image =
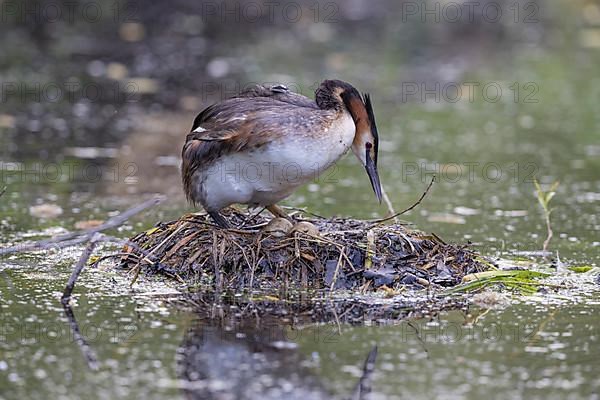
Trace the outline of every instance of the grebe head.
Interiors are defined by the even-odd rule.
[[[315,94],[317,106],[323,109],[330,109],[347,110],[353,118],[356,128],[355,135],[352,146],[353,152],[365,168],[371,182],[372,187],[380,203],[382,199],[382,193],[380,181],[377,168],[378,150],[378,133],[371,101],[370,94],[361,95],[353,86],[345,82],[337,80],[326,80],[320,85]]]

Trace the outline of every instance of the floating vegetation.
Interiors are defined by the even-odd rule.
[[[584,273],[588,272],[593,269],[593,267],[589,265],[584,265],[582,266],[573,266],[567,267],[567,269],[573,272],[578,273]]]
[[[493,264],[463,245],[448,244],[434,234],[427,234],[400,224],[384,225],[376,221],[361,221],[349,219],[334,219],[294,217],[297,225],[290,231],[273,230],[268,217],[230,210],[228,218],[238,229],[223,230],[215,227],[205,214],[188,214],[175,221],[163,222],[131,239],[121,258],[121,265],[132,270],[135,276],[142,272],[149,274],[164,274],[191,285],[206,285],[216,288],[227,288],[236,290],[288,288],[338,290],[342,289],[368,291],[380,288],[394,292],[404,286],[425,287],[449,287],[461,283],[466,275],[483,272],[494,268]]]
[[[472,292],[479,291],[492,285],[500,285],[506,288],[525,294],[532,294],[538,291],[538,286],[543,285],[535,280],[551,276],[551,274],[543,272],[530,270],[492,270],[466,275],[464,276],[462,284],[446,291],[447,294],[462,292]],[[554,286],[549,284],[542,284],[545,286]]]

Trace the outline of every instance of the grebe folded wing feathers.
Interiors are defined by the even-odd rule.
[[[291,91],[285,86],[280,84],[269,86],[256,84],[250,86],[240,93],[237,97],[242,98],[252,98],[261,97],[268,98],[301,107],[305,107],[315,109],[319,108],[314,100],[300,94]]]

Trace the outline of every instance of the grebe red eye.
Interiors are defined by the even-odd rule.
[[[370,149],[372,148],[372,144],[370,142],[366,142],[366,143],[365,145],[366,149]]]

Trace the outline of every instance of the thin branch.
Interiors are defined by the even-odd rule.
[[[0,197],[5,194],[5,193],[7,189],[7,187],[5,186],[1,189],[0,190]]]
[[[336,284],[340,269],[343,263],[343,255],[345,251],[345,250],[343,247],[339,248],[340,252],[340,253],[336,266],[330,287],[330,296],[333,292]]]
[[[142,258],[141,257],[133,253],[121,252],[119,253],[111,254],[103,256],[95,260],[91,265],[93,267],[98,267],[99,264],[104,261],[109,259],[116,258],[130,257],[135,258],[138,260]],[[126,245],[128,241],[126,241],[122,244]]]
[[[327,218],[317,214],[310,212],[304,208],[300,208],[291,206],[280,206],[284,209],[287,209],[295,211],[298,211],[312,216],[321,219],[327,219]],[[297,219],[302,220],[304,220],[305,219],[299,218]]]
[[[163,196],[157,196],[131,208],[110,219],[104,223],[96,227],[87,230],[75,232],[27,244],[22,244],[0,249],[0,255],[22,252],[43,250],[51,248],[64,248],[83,243],[91,239],[95,233],[114,228],[121,225],[131,217],[150,207],[157,205],[163,200]]]
[[[152,260],[150,257],[152,256],[150,251],[143,248],[136,243],[128,239],[121,239],[103,234],[101,242],[108,242],[113,243],[119,246],[127,246],[131,247],[141,254],[142,256],[132,253],[126,253],[128,252],[106,255],[96,260],[90,265],[93,267],[97,267],[99,263],[109,258],[122,257],[133,257],[139,260],[141,260],[155,267],[157,271],[163,272],[170,276],[176,277],[176,272],[167,265],[163,263],[161,263],[159,259]]]
[[[371,221],[373,223],[379,223],[387,221],[393,219],[410,211],[419,205],[428,193],[434,182],[436,178],[435,174],[432,178],[431,182],[429,184],[426,189],[420,197],[414,204],[400,212],[384,218]]]
[[[240,224],[239,229],[241,229],[245,226],[251,222],[267,208],[265,207],[263,207],[263,208],[253,215],[251,214],[245,218],[241,225]]]
[[[96,354],[89,344],[87,342],[84,337],[81,333],[76,319],[73,311],[70,305],[63,303],[64,312],[69,322],[70,327],[73,334],[73,338],[79,347],[90,369],[94,370],[98,370],[98,363]]]
[[[64,306],[68,304],[76,282],[86,265],[96,246],[101,242],[112,242],[121,245],[127,245],[133,247],[144,256],[144,260],[156,265],[159,270],[161,270],[170,275],[177,276],[175,272],[171,271],[167,266],[157,261],[153,261],[148,258],[151,254],[146,250],[141,248],[138,244],[126,239],[120,239],[97,232],[92,237],[80,257],[71,275],[60,300]],[[114,254],[103,257],[95,261],[93,265],[97,265],[101,261],[107,258],[117,256]],[[139,261],[136,266],[139,266],[142,258],[137,255]],[[121,253],[122,255],[135,256],[135,254]]]
[[[419,331],[418,327],[413,324],[412,321],[408,321],[408,326],[412,328],[415,331],[417,339],[426,355],[427,359],[429,359],[429,352],[426,345],[424,340],[422,339],[420,329]]]
[[[62,295],[61,300],[62,304],[66,306],[69,302],[70,298],[76,282],[98,242],[102,241],[104,236],[100,233],[95,233],[90,240],[88,244],[82,253],[70,277]]]
[[[372,376],[375,369],[375,365],[377,357],[378,349],[377,345],[375,345],[368,354],[363,366],[362,374],[358,383],[355,389],[355,394],[354,398],[361,399],[366,399],[370,398],[369,394],[371,393],[372,389]]]
[[[383,185],[381,185],[382,198],[388,210],[388,216],[391,216],[395,223],[399,222],[394,208],[391,202]]]

